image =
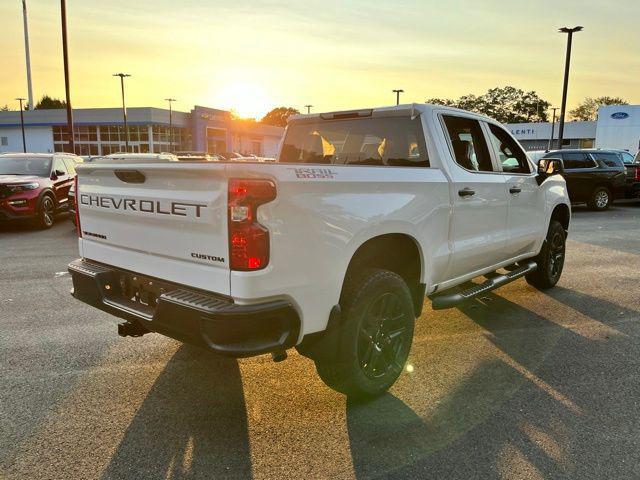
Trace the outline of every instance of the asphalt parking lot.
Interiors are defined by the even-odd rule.
[[[114,318],[71,299],[66,264],[77,256],[74,225],[62,219],[49,232],[0,226],[0,477],[28,479],[291,478],[576,478],[640,478],[640,203],[623,203],[602,214],[575,207],[564,273],[558,288],[543,294],[520,280],[460,309],[436,312],[427,307],[418,323],[408,370],[390,393],[366,405],[353,405],[320,383],[311,361],[293,353],[286,362],[274,364],[267,355],[235,362],[154,334],[135,339],[117,337]]]

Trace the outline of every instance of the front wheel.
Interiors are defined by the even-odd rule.
[[[527,283],[540,289],[548,289],[554,287],[560,279],[562,272],[565,258],[566,246],[566,234],[562,225],[557,220],[551,220],[546,239],[539,254],[535,259],[538,266],[537,270],[525,276]]]
[[[336,339],[336,355],[322,355],[314,360],[319,375],[328,386],[354,399],[364,399],[374,397],[383,393],[395,382],[403,370],[409,354],[413,337],[415,316],[410,291],[402,277],[390,271],[378,269],[370,269],[348,283],[341,302],[344,314],[339,334]]]
[[[588,205],[592,210],[601,211],[607,210],[610,206],[612,201],[612,196],[610,191],[605,187],[599,187],[594,190],[589,201],[588,200]]]
[[[39,206],[35,222],[37,227],[44,229],[52,228],[54,222],[55,214],[55,205],[52,197],[46,194],[42,199]]]

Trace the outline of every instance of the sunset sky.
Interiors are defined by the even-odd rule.
[[[195,104],[238,111],[239,115],[260,117],[274,106],[292,106],[302,110],[305,104],[312,103],[316,112],[394,103],[393,88],[404,88],[403,102],[421,102],[430,97],[456,97],[468,93],[480,94],[490,87],[509,85],[536,92],[557,106],[560,100],[566,36],[556,32],[559,26],[583,25],[586,30],[575,35],[569,102],[571,107],[587,96],[620,96],[632,103],[640,103],[640,2],[636,0],[587,0],[537,1],[467,0],[345,1],[335,0],[285,1],[149,0],[67,0],[73,107],[111,107],[120,105],[119,81],[111,73],[126,72],[133,76],[126,80],[128,106],[167,106],[163,99],[169,96],[179,99],[174,108],[187,111]],[[28,0],[34,95],[64,97],[59,6],[58,0]],[[27,96],[25,74],[21,0],[2,0],[0,7],[0,28],[3,50],[0,104],[15,107],[14,97]]]

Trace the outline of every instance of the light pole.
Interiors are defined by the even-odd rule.
[[[548,147],[547,150],[551,150],[552,146],[555,129],[556,111],[559,109],[556,107],[552,107],[554,108],[551,108],[553,112],[552,119],[552,125],[551,136],[548,143]]]
[[[307,108],[307,114],[310,114],[311,108],[314,106],[312,105],[308,104],[310,105],[305,105],[305,108]]]
[[[172,116],[172,102],[176,102],[176,99],[172,98],[165,98],[165,99],[169,104],[169,125],[170,129],[169,136],[169,150],[172,154],[173,150],[173,137]]]
[[[131,75],[123,73],[117,73],[112,75],[115,77],[120,77],[121,85],[122,105],[123,115],[125,134],[125,149],[128,154],[129,151],[129,135],[127,123],[127,117],[125,101],[124,82],[124,77],[130,77]]]
[[[26,0],[22,0],[23,10],[24,35],[25,41],[25,54],[26,66],[28,94],[29,107],[32,111],[34,108],[33,95],[31,74],[30,55],[29,41],[28,30],[27,11]]]
[[[561,106],[560,119],[558,142],[558,149],[562,149],[563,136],[564,132],[565,115],[568,83],[570,64],[572,41],[573,33],[583,30],[583,26],[577,26],[572,28],[566,27],[560,28],[559,32],[568,34],[567,42],[565,66],[562,100]]]
[[[400,105],[399,104],[400,93],[404,93],[404,90],[402,89],[394,89],[393,92],[396,93],[396,105]]]
[[[23,148],[23,153],[26,153],[26,145],[25,130],[24,125],[23,108],[23,104],[24,98],[17,98],[14,100],[18,100],[20,104],[20,110],[21,128],[22,132]]]
[[[75,143],[73,119],[72,106],[70,92],[69,65],[68,58],[67,35],[66,8],[66,4],[65,0],[61,0],[61,13],[62,33],[63,55],[63,60],[65,83],[66,100],[67,122],[67,128],[69,136],[69,147],[71,153],[75,153]]]

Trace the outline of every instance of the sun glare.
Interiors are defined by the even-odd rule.
[[[274,107],[261,86],[254,84],[242,82],[233,82],[223,87],[216,96],[219,101],[217,104],[233,111],[241,118],[253,118],[259,120],[270,110]]]

